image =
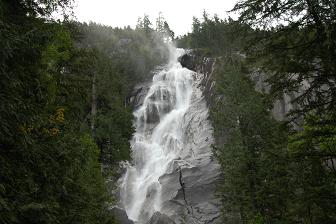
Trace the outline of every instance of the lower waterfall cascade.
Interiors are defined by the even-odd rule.
[[[208,119],[208,110],[203,96],[201,87],[202,75],[182,67],[177,58],[186,53],[182,49],[174,49],[169,64],[154,74],[152,83],[141,105],[134,113],[134,119],[135,132],[131,141],[132,163],[127,165],[127,169],[120,182],[120,193],[121,203],[130,219],[139,224],[145,224],[152,216],[157,211],[176,220],[182,219],[176,210],[180,208],[173,205],[176,203],[184,207],[187,214],[193,215],[193,205],[186,198],[185,188],[193,185],[197,188],[198,180],[202,180],[207,184],[211,185],[209,177],[218,175],[219,167],[217,163],[213,163],[211,148],[213,141],[212,128]],[[208,202],[206,198],[201,198],[202,202],[198,210],[210,213],[217,209],[215,203]],[[186,184],[183,178],[185,172],[195,176],[198,171],[204,177],[196,178],[191,183]],[[203,217],[195,215],[195,219],[199,221]],[[213,193],[213,185],[209,191],[209,195]],[[207,186],[198,186],[199,189]],[[201,193],[198,197],[203,197]]]

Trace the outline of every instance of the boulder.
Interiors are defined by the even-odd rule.
[[[185,54],[178,58],[178,60],[182,66],[183,67],[190,69],[188,70],[192,70],[194,71],[196,67],[195,64],[195,60],[193,55],[188,53],[186,54]]]
[[[155,212],[152,216],[150,220],[146,223],[149,224],[174,224],[176,223],[172,220],[166,215],[162,214],[159,212]]]
[[[125,210],[119,207],[116,206],[111,209],[112,213],[113,214],[115,219],[118,222],[116,223],[123,224],[134,224],[134,222],[128,219],[128,217]]]

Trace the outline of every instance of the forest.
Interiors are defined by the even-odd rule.
[[[220,198],[221,224],[283,224],[287,223],[318,224],[336,223],[336,1],[330,0],[240,0],[231,11],[239,15],[238,19],[222,18],[204,12],[201,18],[193,17],[192,32],[176,37],[165,19],[158,17],[153,25],[147,15],[140,17],[136,27],[115,28],[93,22],[85,23],[70,19],[73,0],[0,0],[0,222],[5,224],[18,223],[58,223],[105,224],[119,223],[110,209],[119,202],[114,193],[118,187],[117,182],[122,173],[120,164],[132,160],[131,141],[135,131],[133,123],[134,106],[129,99],[136,85],[151,80],[155,69],[168,63],[171,43],[183,49],[191,49],[204,57],[215,59],[213,74],[214,92],[209,108],[215,141],[212,145],[212,151],[219,163],[222,174],[216,189],[216,197]],[[275,119],[273,112],[275,102],[283,101],[285,97],[290,98],[290,109],[284,119]],[[258,89],[253,78],[254,73],[262,77],[263,87]],[[55,19],[52,15],[56,12],[62,12],[63,19]]]
[[[204,12],[202,20],[194,18],[192,33],[184,36],[179,40],[180,46],[201,50],[217,59],[215,72],[216,94],[221,97],[210,108],[217,142],[213,147],[224,173],[218,192],[222,200],[223,223],[336,223],[336,217],[336,171],[335,167],[336,145],[335,71],[336,46],[335,1],[259,1],[249,0],[239,2],[233,10],[240,13],[239,20],[212,18]],[[276,121],[271,112],[274,101],[283,98],[284,94],[294,95],[291,102],[294,106],[284,121]],[[257,90],[250,74],[257,73],[264,75],[267,84],[264,89]]]

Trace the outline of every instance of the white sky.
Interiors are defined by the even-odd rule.
[[[155,24],[155,20],[158,16],[159,12],[162,12],[171,29],[178,35],[184,34],[191,31],[192,16],[201,17],[204,8],[211,16],[216,13],[220,18],[224,18],[227,14],[226,11],[232,9],[237,0],[158,0],[76,0],[75,15],[78,20],[84,22],[92,21],[114,27],[123,27],[129,25],[135,27],[138,17],[147,14],[151,20],[153,25]]]

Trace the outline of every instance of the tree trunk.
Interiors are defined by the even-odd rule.
[[[97,81],[96,72],[93,73],[92,82],[92,96],[91,113],[91,130],[93,134],[94,132],[95,126],[95,122],[97,110]]]

